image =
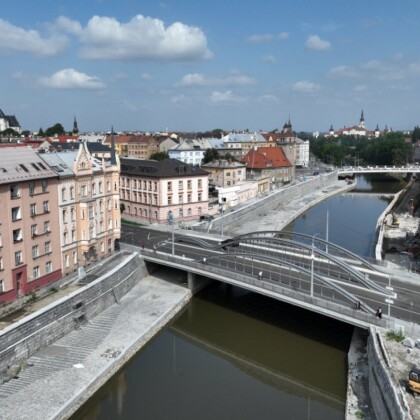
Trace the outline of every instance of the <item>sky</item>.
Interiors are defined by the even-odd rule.
[[[420,1],[416,0],[180,0],[0,0],[0,109],[7,115],[15,115],[23,130],[45,129],[59,122],[69,131],[76,116],[80,132],[109,131],[112,125],[116,131],[205,131],[214,129],[255,131],[281,129],[290,116],[294,131],[328,131],[331,125],[336,129],[357,124],[363,109],[367,129],[388,127],[397,130],[411,129],[420,124],[419,94],[420,90]]]

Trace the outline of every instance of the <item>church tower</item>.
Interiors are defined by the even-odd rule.
[[[361,128],[365,128],[364,112],[362,109],[361,114],[361,115],[359,123],[359,127]]]
[[[78,125],[76,119],[76,117],[74,117],[73,128],[72,133],[73,135],[77,135],[79,132]]]

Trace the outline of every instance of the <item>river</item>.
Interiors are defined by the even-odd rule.
[[[150,420],[231,419],[344,419],[347,373],[346,358],[352,331],[352,327],[265,297],[223,284],[214,283],[195,297],[179,317],[140,352],[75,415],[72,419],[145,419]],[[374,248],[376,221],[391,199],[375,195],[350,193],[334,197],[318,205],[299,218],[286,229],[325,237],[327,209],[329,216],[329,240],[364,256],[371,256]],[[357,190],[385,193],[397,192],[400,187],[398,182],[379,182],[375,178],[359,177]]]

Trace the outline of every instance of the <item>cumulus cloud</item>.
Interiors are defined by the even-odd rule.
[[[330,72],[328,73],[330,77],[340,77],[353,78],[358,76],[357,72],[348,66],[343,65],[332,68],[328,71]]]
[[[230,102],[243,102],[244,98],[239,97],[233,94],[234,93],[230,90],[224,92],[214,91],[211,93],[210,100],[215,103]]]
[[[256,44],[259,43],[264,43],[276,40],[281,41],[286,39],[289,37],[289,33],[285,32],[283,32],[276,35],[272,34],[255,34],[248,37],[247,40],[250,43]]]
[[[275,104],[279,102],[277,97],[273,95],[269,94],[265,94],[257,97],[257,102],[265,104]]]
[[[276,64],[276,58],[272,55],[267,55],[262,58],[263,61],[274,64],[275,62]]]
[[[306,42],[305,45],[306,49],[310,50],[319,51],[323,51],[328,50],[331,48],[331,44],[329,41],[323,40],[317,35],[313,35],[308,37]]]
[[[126,23],[122,23],[114,18],[95,16],[90,19],[86,27],[78,34],[83,45],[81,56],[87,59],[151,60],[162,61],[176,60],[183,61],[191,61],[211,58],[213,53],[208,49],[206,36],[199,28],[176,22],[166,28],[163,21],[138,15]]]
[[[56,20],[55,25],[55,29],[63,31],[73,35],[81,35],[83,30],[81,24],[77,21],[72,20],[64,16],[61,16]]]
[[[293,90],[297,92],[306,93],[312,93],[318,91],[320,88],[320,86],[311,82],[307,81],[299,81],[295,83],[294,83],[292,87]]]
[[[59,89],[91,89],[89,90],[101,89],[105,87],[105,85],[99,78],[92,76],[79,72],[72,68],[69,68],[58,71],[49,77],[44,77],[39,80],[42,85],[50,88]]]
[[[222,77],[217,78],[209,77],[199,73],[188,74],[183,77],[180,81],[176,83],[176,86],[182,87],[199,86],[241,86],[254,84],[256,82],[255,79],[246,76],[234,71],[232,71],[228,76]]]
[[[68,46],[68,38],[62,35],[54,34],[48,37],[42,37],[37,30],[26,30],[19,27],[15,26],[0,18],[0,51],[13,51],[26,52],[34,55],[43,56],[53,56],[63,51]]]
[[[147,81],[153,80],[153,76],[147,73],[142,73],[141,75],[141,79]]]

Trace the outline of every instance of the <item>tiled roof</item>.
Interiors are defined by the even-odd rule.
[[[121,166],[121,175],[126,174],[144,176],[156,178],[191,176],[201,176],[209,174],[197,166],[189,165],[182,162],[176,159],[166,159],[162,161],[145,160],[130,158],[120,158]]]
[[[282,148],[278,147],[258,147],[257,149],[253,148],[242,158],[240,162],[247,164],[247,168],[254,169],[264,169],[271,168],[273,169],[283,167],[291,167],[292,165],[285,155]]]

